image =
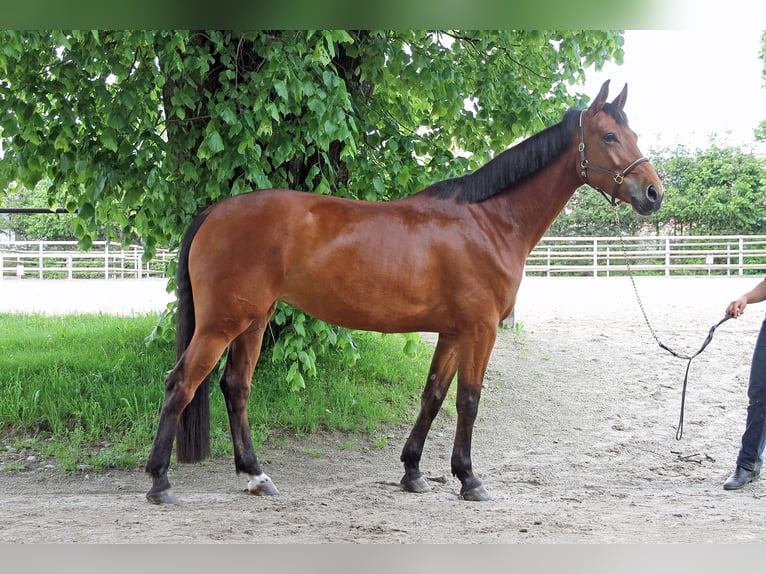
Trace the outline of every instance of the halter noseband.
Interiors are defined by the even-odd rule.
[[[635,160],[619,173],[591,164],[586,157],[585,150],[584,127],[584,115],[587,110],[582,110],[579,118],[580,138],[578,149],[580,153],[581,165],[581,175],[585,183],[598,191],[609,201],[612,206],[616,206],[616,199],[619,188],[628,174],[640,164],[649,161],[646,157],[642,156]],[[608,175],[613,178],[615,185],[611,197],[601,189],[590,184],[587,173],[588,168]]]

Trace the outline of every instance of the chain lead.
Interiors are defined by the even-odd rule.
[[[676,440],[680,440],[683,435],[683,429],[685,402],[689,371],[692,360],[704,350],[712,340],[716,328],[733,316],[728,314],[716,324],[711,327],[707,337],[698,351],[692,355],[687,355],[679,353],[662,343],[650,322],[639,293],[636,284],[628,256],[619,217],[619,207],[613,206],[618,232],[618,236],[625,260],[628,273],[640,309],[647,326],[652,336],[661,348],[667,351],[676,358],[682,359],[687,361],[686,369],[682,388],[681,401],[679,420],[676,433]]]
[[[617,227],[619,241],[625,260],[627,271],[641,312],[647,326],[652,336],[661,348],[667,348],[660,340],[650,321],[646,312],[635,281],[634,276],[623,237],[621,223],[619,215],[619,207],[615,205],[613,210]],[[671,351],[674,355],[676,354]]]

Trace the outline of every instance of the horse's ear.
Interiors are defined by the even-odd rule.
[[[626,83],[621,93],[616,97],[612,103],[614,106],[621,110],[623,109],[627,98],[627,91],[628,87]]]
[[[610,81],[606,80],[603,84],[598,95],[597,96],[590,106],[587,113],[591,116],[601,111],[607,99],[609,91],[609,85]]]

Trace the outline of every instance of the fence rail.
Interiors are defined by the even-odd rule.
[[[578,275],[585,276],[602,276],[625,275],[629,269],[638,274],[665,275],[742,275],[766,272],[766,236],[659,236],[655,237],[570,237],[544,237],[526,259],[525,275],[534,276]],[[108,279],[165,277],[172,254],[166,250],[158,250],[155,257],[147,262],[143,261],[143,247],[134,245],[124,250],[118,243],[96,242],[89,252],[79,251],[75,241],[0,241],[0,280],[30,278],[47,279],[104,278]]]
[[[600,237],[580,238],[544,237],[527,258],[525,272],[529,276],[577,275],[603,276],[626,275],[629,269],[638,274],[663,275],[744,275],[766,271],[766,236],[657,236],[653,237]]]
[[[120,244],[107,242],[94,242],[92,250],[86,252],[78,250],[76,241],[0,241],[0,280],[32,278],[43,279],[72,279],[91,278],[114,279],[160,277],[165,277],[170,255],[167,250],[158,250],[154,258],[147,262],[143,262],[144,251],[142,247],[133,245],[124,250]]]

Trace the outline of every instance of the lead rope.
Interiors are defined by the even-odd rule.
[[[683,436],[684,414],[687,384],[689,372],[692,360],[704,351],[704,350],[712,341],[715,330],[723,323],[732,318],[732,315],[727,314],[717,323],[711,327],[708,334],[701,347],[693,355],[688,355],[677,352],[662,342],[650,322],[637,288],[631,266],[627,255],[627,251],[622,233],[621,223],[619,217],[619,207],[613,206],[620,244],[624,255],[629,277],[640,309],[647,326],[652,336],[661,348],[665,350],[675,357],[687,361],[682,389],[679,419],[675,438],[680,441]]]

